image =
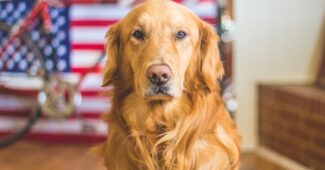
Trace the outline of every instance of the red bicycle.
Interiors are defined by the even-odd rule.
[[[41,115],[42,114],[49,117],[65,117],[74,114],[76,109],[76,106],[81,103],[81,96],[78,90],[81,83],[87,72],[83,73],[77,83],[73,84],[63,79],[61,72],[56,64],[58,61],[57,53],[52,50],[51,54],[46,59],[44,53],[49,52],[48,49],[40,47],[40,42],[33,40],[33,33],[37,24],[41,25],[36,31],[35,35],[42,36],[49,42],[53,42],[52,32],[53,28],[53,25],[49,11],[50,7],[62,8],[65,4],[57,0],[40,0],[35,2],[33,7],[23,19],[16,22],[12,25],[0,22],[0,93],[5,93],[9,98],[23,98],[28,101],[29,100],[36,101],[38,102],[31,102],[30,105],[33,109],[28,115],[24,115],[26,119],[25,123],[19,127],[13,128],[13,131],[5,135],[0,136],[0,147],[6,146],[21,138],[23,136],[30,130],[32,126]],[[37,89],[39,91],[37,96],[31,93],[28,96],[28,93],[12,88],[16,85],[16,81],[9,80],[13,78],[5,72],[12,66],[12,60],[18,60],[24,58],[26,61],[21,70],[25,81],[21,81],[22,83],[26,83],[31,80],[38,80],[40,85]],[[90,71],[95,68],[105,56],[104,52],[93,67],[89,68]],[[46,67],[47,63],[52,63],[51,70]]]

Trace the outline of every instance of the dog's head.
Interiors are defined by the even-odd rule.
[[[104,76],[103,85],[108,85],[112,83],[116,86],[126,86],[145,99],[151,101],[157,100],[166,101],[180,97],[187,90],[197,90],[202,89],[212,91],[218,90],[218,84],[217,80],[223,76],[223,68],[221,63],[217,46],[218,39],[211,26],[201,20],[190,11],[183,6],[170,1],[159,0],[157,1],[149,1],[137,7],[118,23],[112,26],[106,34],[106,47],[109,57],[104,72]]]

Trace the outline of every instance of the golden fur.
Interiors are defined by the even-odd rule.
[[[95,149],[104,158],[105,167],[110,170],[211,170],[238,169],[240,139],[233,122],[225,108],[219,93],[218,79],[222,77],[224,72],[217,46],[218,39],[211,26],[202,21],[186,8],[171,1],[153,0],[145,3],[131,11],[124,19],[110,28],[106,35],[107,44],[106,45],[109,58],[104,71],[104,85],[112,84],[113,88],[112,107],[106,118],[108,129],[107,142]],[[172,69],[172,77],[170,81],[170,95],[166,96],[151,97],[146,95],[146,90],[150,84],[146,76],[146,71],[151,64],[166,64]],[[142,41],[131,36],[133,31],[139,29],[145,32],[145,37]],[[175,39],[174,34],[181,29],[187,33],[187,37],[181,40]]]

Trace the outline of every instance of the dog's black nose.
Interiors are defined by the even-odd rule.
[[[170,67],[164,64],[155,64],[149,67],[147,72],[147,76],[151,83],[157,85],[161,85],[165,84],[170,80],[171,76],[171,71]]]

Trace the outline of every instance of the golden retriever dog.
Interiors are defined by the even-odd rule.
[[[238,169],[240,139],[234,124],[227,111],[220,96],[218,80],[222,77],[224,72],[217,46],[218,38],[211,26],[201,20],[189,10],[183,6],[169,0],[153,0],[144,3],[133,10],[119,22],[111,27],[106,35],[106,47],[109,58],[104,70],[103,86],[113,85],[112,100],[112,108],[105,119],[108,124],[108,130],[107,141],[95,149],[104,159],[105,166],[109,170],[219,170]]]

